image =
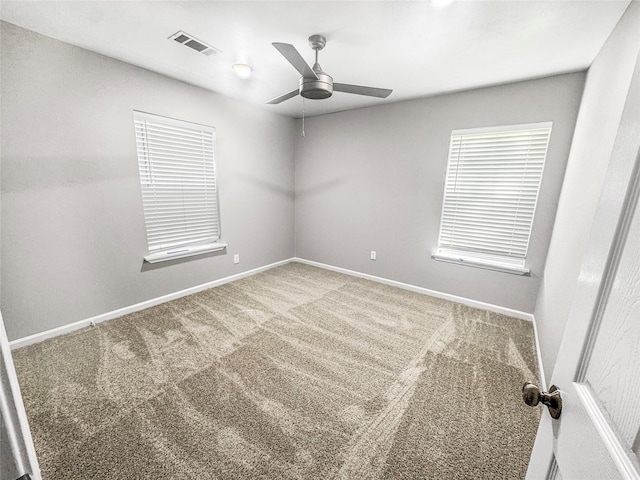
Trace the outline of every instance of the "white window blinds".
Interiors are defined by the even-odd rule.
[[[214,152],[215,130],[210,127],[134,111],[134,118],[140,179],[149,253],[148,261],[171,258],[209,251],[211,246],[218,247],[220,233]]]
[[[434,258],[442,260],[466,263],[525,274],[529,271],[524,267],[552,124],[548,123],[453,131],[451,137],[438,248]]]

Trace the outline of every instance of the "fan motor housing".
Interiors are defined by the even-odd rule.
[[[333,78],[325,73],[317,72],[318,80],[301,77],[299,83],[299,94],[305,98],[312,99],[325,99],[331,97],[333,92]]]

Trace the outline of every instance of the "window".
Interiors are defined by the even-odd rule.
[[[438,247],[434,259],[471,265],[519,274],[526,274],[525,262],[552,124],[547,123],[453,131],[451,136]]]
[[[224,249],[227,245],[220,241],[220,230],[214,152],[215,130],[210,127],[134,111],[134,121],[141,188],[149,254],[144,259],[152,263]]]

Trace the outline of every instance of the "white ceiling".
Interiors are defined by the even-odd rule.
[[[297,88],[299,75],[270,43],[277,42],[292,43],[309,63],[313,65],[313,52],[306,41],[310,34],[324,34],[328,45],[320,53],[320,65],[338,82],[394,89],[386,100],[337,92],[327,100],[304,100],[305,116],[314,115],[581,70],[589,66],[631,0],[588,0],[456,1],[440,9],[430,1],[74,1],[29,1],[1,0],[0,16],[3,20],[43,34],[261,107],[280,114],[297,117],[302,115],[303,100],[299,95],[278,105],[264,105],[267,100]],[[222,51],[208,58],[167,38],[180,29]],[[247,80],[237,79],[230,65],[241,62],[253,66],[253,75]]]

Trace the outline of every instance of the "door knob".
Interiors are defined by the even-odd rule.
[[[562,401],[559,389],[554,384],[550,387],[549,392],[540,392],[539,386],[526,382],[522,388],[522,393],[523,401],[529,406],[534,407],[541,403],[547,406],[552,418],[557,419],[560,417],[562,408]]]

